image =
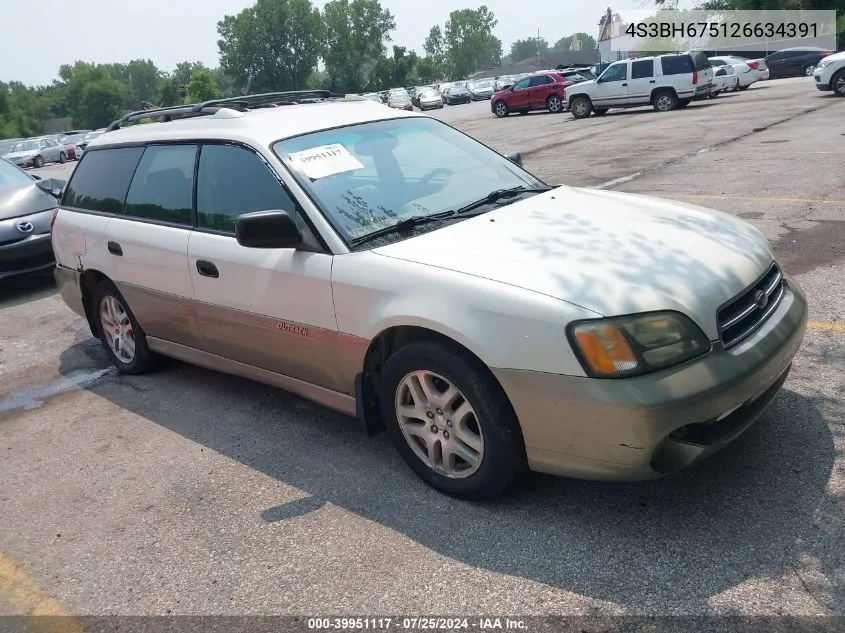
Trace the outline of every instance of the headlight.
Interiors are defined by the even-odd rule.
[[[700,328],[687,317],[677,312],[657,312],[644,314],[576,322],[569,326],[569,340],[588,375],[595,377],[628,377],[643,374],[679,364],[707,353],[711,348],[710,342]]]
[[[826,59],[822,59],[818,64],[817,66],[821,68],[825,67],[831,63],[831,60]]]

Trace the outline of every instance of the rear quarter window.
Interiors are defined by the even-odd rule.
[[[118,214],[122,212],[126,196],[133,174],[144,151],[143,147],[91,150],[84,154],[64,192],[62,199],[62,206],[92,211]]]
[[[666,56],[661,58],[662,75],[691,74],[695,69],[692,58],[688,55],[678,55],[676,56]]]

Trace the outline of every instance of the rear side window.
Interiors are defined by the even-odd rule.
[[[197,149],[197,145],[164,145],[162,146],[149,146],[143,154],[128,192],[124,214],[131,217],[190,226],[193,203],[193,181]]]
[[[131,147],[129,148],[91,150],[85,153],[66,188],[62,198],[62,206],[94,211],[118,214],[122,212],[126,196],[133,174],[144,151],[144,147]]]
[[[531,77],[530,84],[531,87],[540,86],[548,84],[553,83],[553,81],[551,77],[544,75],[540,76]]]
[[[640,61],[633,61],[632,64],[631,78],[633,79],[653,77],[653,73],[654,65],[653,60],[642,60]]]
[[[201,150],[197,185],[197,227],[233,233],[236,216],[246,213],[269,210],[295,211],[295,204],[280,182],[263,160],[250,150],[232,145],[204,145]]]
[[[663,75],[690,74],[695,70],[692,59],[689,55],[678,55],[676,56],[665,56],[661,58],[662,71]]]

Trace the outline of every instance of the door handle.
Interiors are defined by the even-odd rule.
[[[656,83],[656,80],[653,79],[648,82],[650,83]]]
[[[107,246],[108,251],[113,255],[122,256],[123,254],[122,248],[119,243],[112,241],[108,241]]]
[[[219,278],[219,272],[215,264],[209,261],[205,260],[196,260],[196,267],[200,275],[213,278]]]
[[[627,82],[625,83],[620,84],[623,86],[627,86],[628,85]]]

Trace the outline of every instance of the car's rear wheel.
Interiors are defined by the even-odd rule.
[[[841,70],[831,78],[831,87],[834,94],[840,97],[845,97],[845,70]]]
[[[64,152],[61,152],[59,158],[59,162],[60,164],[64,164],[66,161],[67,160],[66,155]]]
[[[158,358],[148,349],[145,333],[136,320],[122,295],[114,284],[108,280],[103,280],[96,286],[92,300],[93,312],[104,348],[112,363],[121,373],[138,374],[146,372],[154,367]]]
[[[673,93],[668,91],[663,91],[655,94],[652,99],[652,104],[655,111],[662,112],[667,112],[676,109],[678,104],[677,96]]]
[[[481,500],[495,497],[516,481],[527,468],[523,441],[516,417],[504,393],[485,367],[476,359],[458,349],[439,342],[414,342],[402,347],[387,360],[381,373],[379,390],[382,414],[392,441],[403,458],[419,477],[435,489],[459,498]]]
[[[569,108],[574,118],[580,119],[588,117],[592,110],[592,104],[588,97],[584,96],[577,96],[572,98]]]
[[[602,116],[606,114],[608,112],[609,108],[605,107],[601,108],[594,108],[593,111],[596,116]]]
[[[34,167],[39,168],[43,167],[44,165],[44,161],[43,157],[39,155],[40,156],[36,156],[33,162]]]
[[[563,102],[561,98],[557,95],[552,95],[548,97],[546,104],[547,109],[552,113],[559,113],[563,111]]]
[[[497,117],[501,118],[507,116],[509,112],[509,109],[507,105],[504,101],[497,101],[494,106],[494,112]]]
[[[809,77],[812,76],[815,69],[815,65],[809,65],[805,67],[804,71],[804,75]]]

